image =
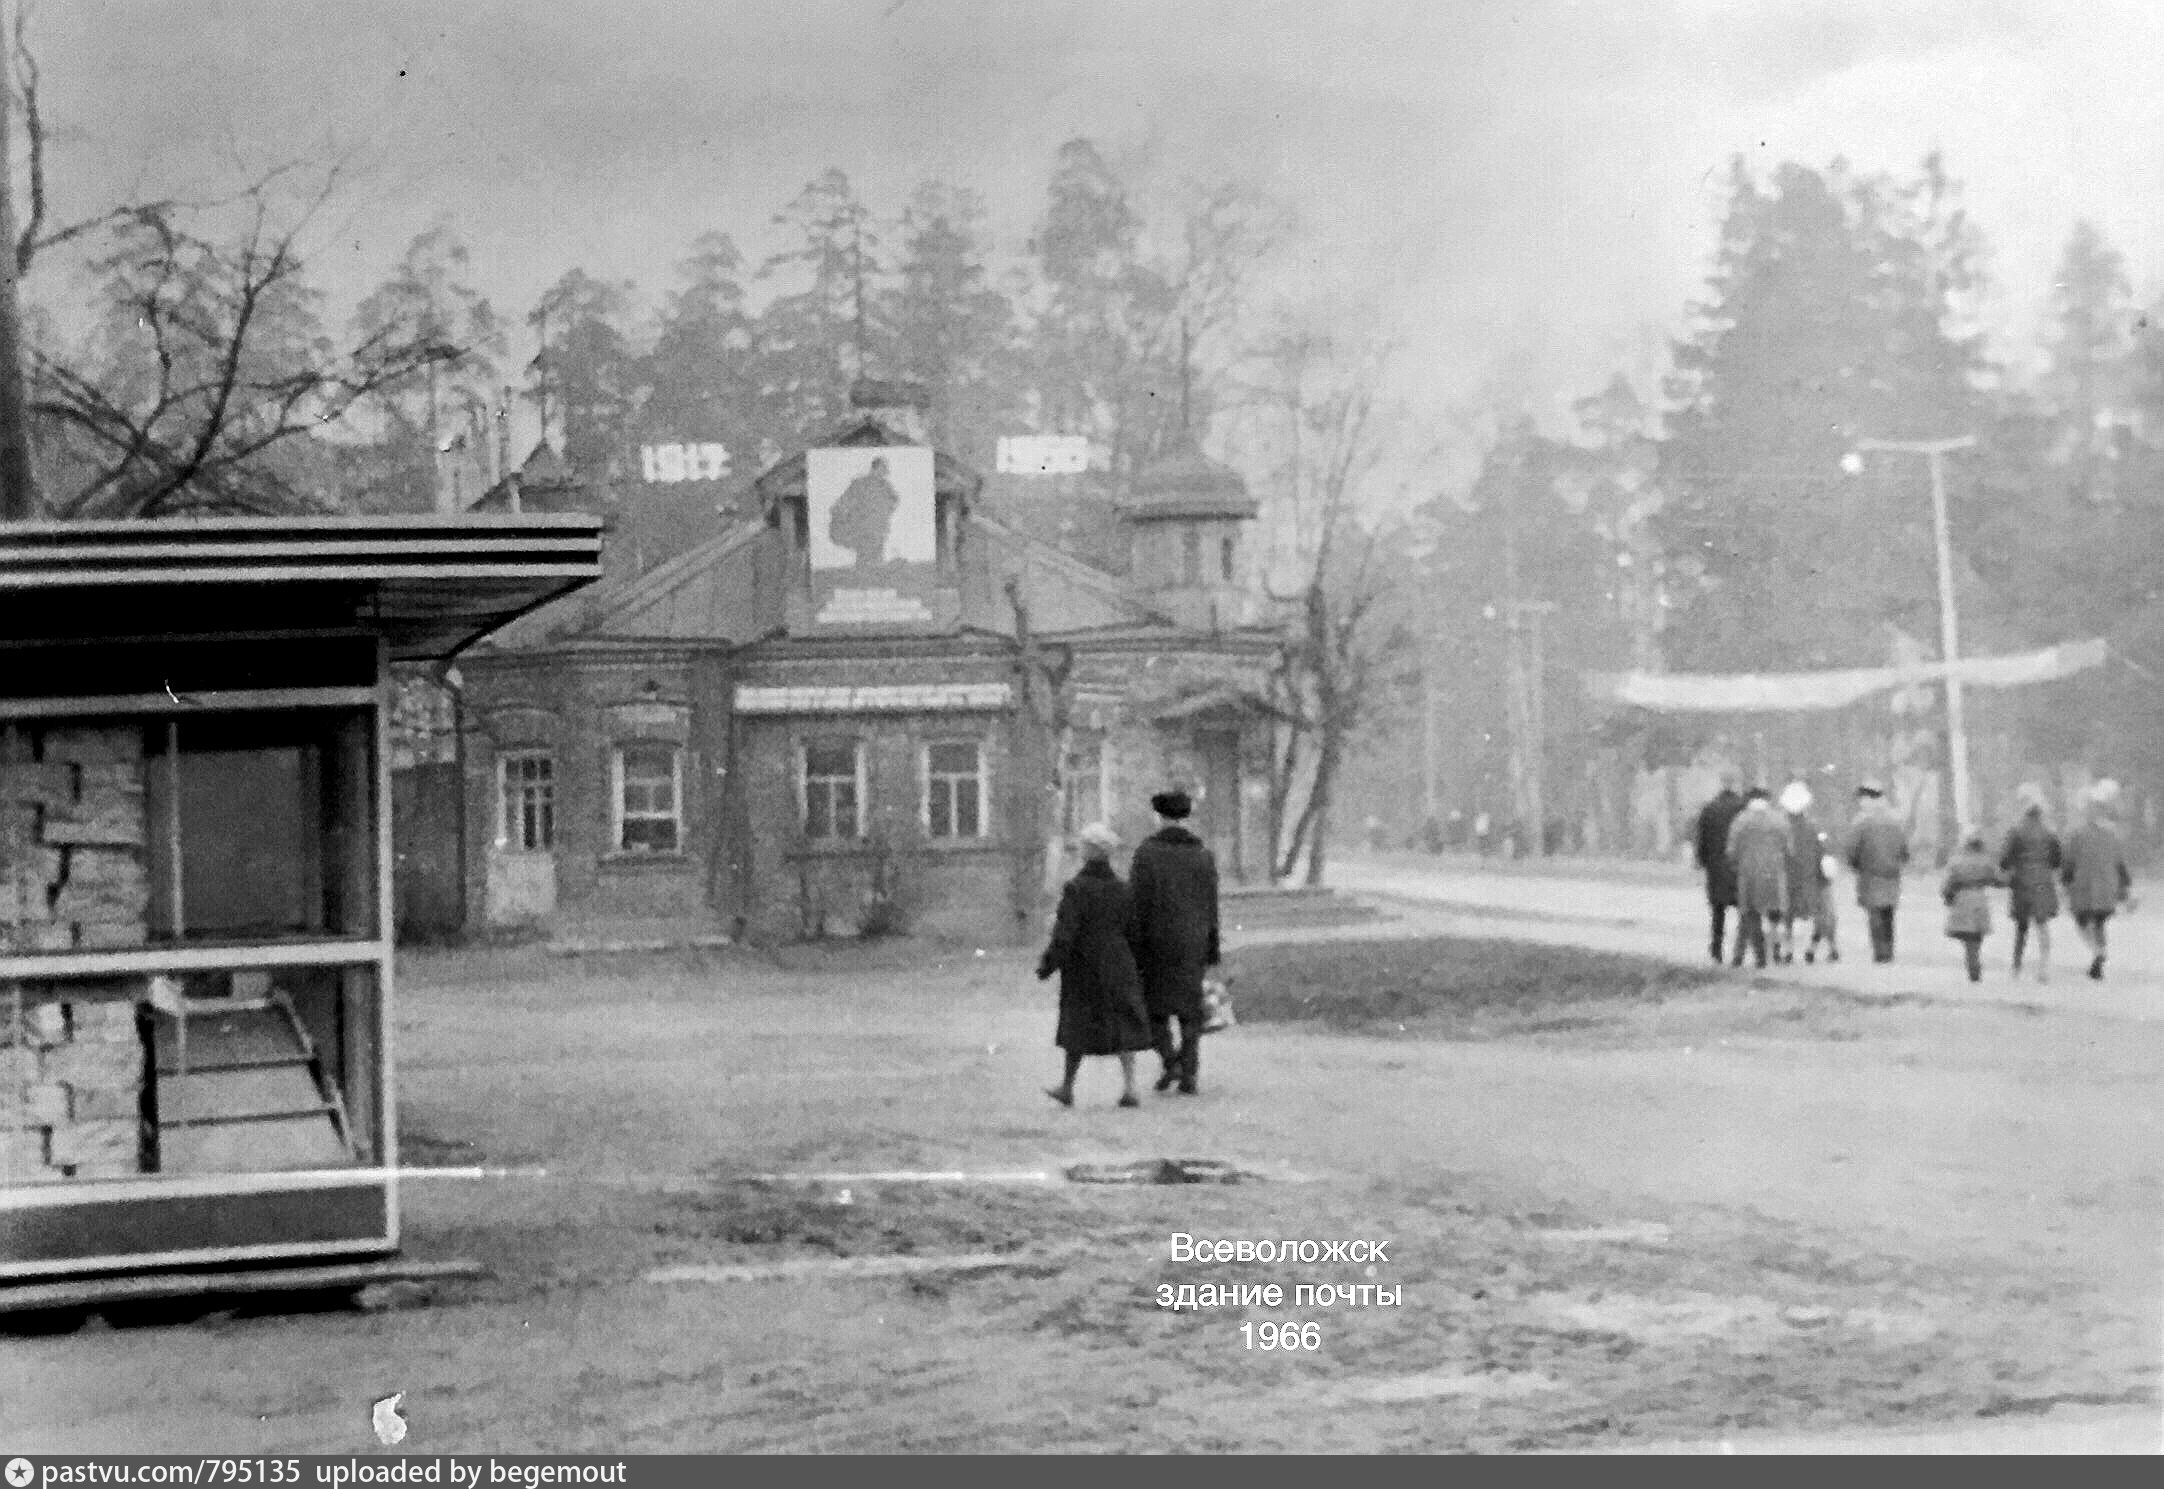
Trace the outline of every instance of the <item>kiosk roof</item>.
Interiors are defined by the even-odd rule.
[[[575,514],[470,515],[341,517],[150,519],[126,521],[0,523],[0,642],[88,636],[270,634],[359,629],[387,637],[394,660],[445,659],[524,612],[600,578],[601,519]]]

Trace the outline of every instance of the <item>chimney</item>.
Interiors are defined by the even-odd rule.
[[[875,419],[906,441],[919,444],[930,444],[929,422],[930,394],[923,384],[910,381],[860,378],[850,386],[850,403],[853,410]]]

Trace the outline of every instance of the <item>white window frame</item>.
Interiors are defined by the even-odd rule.
[[[555,844],[554,822],[556,801],[554,751],[543,749],[522,749],[504,752],[498,756],[497,787],[498,830],[496,836],[496,847],[508,852],[533,853],[553,852]],[[539,761],[547,766],[546,815],[547,829],[544,842],[532,844],[522,841],[523,833],[517,830],[524,821],[523,808],[514,816],[511,794],[513,767]],[[519,782],[522,790],[535,786],[534,782]]]
[[[944,735],[925,739],[919,749],[920,825],[928,841],[936,843],[965,843],[986,840],[992,836],[989,766],[990,753],[983,735]],[[976,791],[977,829],[974,833],[949,832],[944,834],[934,834],[931,811],[934,775],[931,764],[932,753],[937,747],[967,744],[976,751],[976,770],[967,777],[951,772],[939,772],[941,781],[971,780]],[[950,810],[950,825],[959,814]]]
[[[868,811],[867,788],[867,751],[862,737],[837,734],[812,734],[799,739],[796,750],[797,826],[799,835],[807,842],[861,842],[864,838]],[[844,743],[850,746],[854,771],[854,820],[848,833],[815,835],[810,832],[809,803],[809,753],[812,746]],[[842,777],[822,775],[821,780],[838,780]]]
[[[672,741],[634,740],[616,744],[611,750],[611,854],[619,856],[658,857],[683,853],[684,808],[683,785],[683,748]],[[668,751],[671,765],[671,810],[667,813],[626,813],[624,797],[626,785],[625,758],[627,752],[640,750]],[[672,823],[674,844],[666,849],[629,846],[624,841],[624,828],[630,820],[657,821],[666,819]]]

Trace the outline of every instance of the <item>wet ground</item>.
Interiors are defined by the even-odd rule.
[[[1573,960],[1563,944],[1417,942],[1468,918],[1394,899],[1391,919],[1308,915],[1231,936],[1250,1013],[1206,1048],[1203,1094],[1118,1111],[1112,1063],[1092,1062],[1072,1112],[1050,1103],[1052,998],[1021,952],[880,945],[770,960],[736,952],[564,960],[537,951],[421,956],[406,965],[399,1041],[411,1162],[503,1171],[405,1185],[409,1250],[486,1261],[495,1277],[405,1309],[169,1322],[0,1340],[0,1439],[13,1451],[370,1452],[369,1403],[403,1390],[408,1450],[1574,1451],[1686,1445],[2070,1447],[2157,1448],[2164,1199],[2156,1099],[2164,1029],[2060,1006],[1924,1000],[1891,990],[1704,976],[1696,965]],[[1161,1310],[1160,1284],[1394,1284],[1403,1305]],[[1213,1239],[1387,1239],[1385,1263],[1192,1264],[1168,1256],[1175,1231]],[[1252,1176],[1238,1184],[1070,1183],[1065,1170],[1166,1157],[1218,1158]],[[1291,1351],[1253,1347],[1262,1322],[1315,1324]],[[1267,1005],[1318,993],[1359,1001],[1357,1018]]]

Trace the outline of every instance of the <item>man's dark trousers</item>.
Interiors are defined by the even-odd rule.
[[[1726,920],[1729,906],[1719,902],[1709,902],[1710,918],[1710,950],[1712,959],[1717,962],[1722,960],[1725,937]]]
[[[1878,962],[1891,962],[1894,957],[1894,926],[1895,908],[1891,906],[1878,907],[1867,907],[1866,911],[1874,960]]]
[[[1175,1045],[1172,1031],[1174,1016],[1152,1020],[1155,1045],[1167,1075],[1183,1084],[1193,1086],[1199,1079],[1199,1057],[1203,1018],[1197,1014],[1176,1016],[1180,1032],[1179,1044]]]

